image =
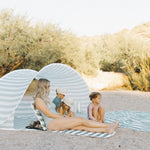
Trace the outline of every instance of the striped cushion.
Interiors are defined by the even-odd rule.
[[[31,106],[38,120],[39,120],[43,130],[45,130],[43,131],[47,130],[47,128],[43,118],[41,114],[38,110],[34,108],[34,103],[32,103]]]

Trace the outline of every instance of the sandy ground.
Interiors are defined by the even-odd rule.
[[[14,131],[0,130],[0,150],[149,150],[150,148],[150,132],[144,132],[132,130],[131,129],[119,128],[114,136],[105,139],[103,138],[94,138],[81,136],[71,135],[60,133],[54,133],[50,131]],[[125,110],[141,111],[150,112],[150,92],[141,92],[121,91],[101,91],[102,97],[102,101],[103,105],[105,108],[106,112],[112,111]],[[29,97],[25,97],[25,99],[31,98]]]

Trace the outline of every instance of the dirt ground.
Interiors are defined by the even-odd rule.
[[[105,139],[103,138],[94,138],[81,136],[71,135],[60,133],[56,133],[49,131],[20,131],[4,130],[0,130],[0,150],[146,150],[150,149],[150,141],[149,143],[150,136],[150,132],[146,132],[131,130],[132,129],[119,128],[114,136]],[[150,112],[150,92],[128,91],[101,91],[102,97],[102,102],[106,112],[112,111],[125,110],[142,111],[146,112]],[[30,97],[30,96],[25,97],[25,99],[31,98]]]

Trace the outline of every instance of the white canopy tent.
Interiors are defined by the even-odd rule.
[[[44,78],[48,79],[51,83],[50,99],[53,99],[56,95],[56,94],[55,90],[59,87],[65,88],[67,91],[67,95],[65,96],[68,96],[73,99],[76,104],[76,102],[85,101],[89,101],[89,97],[88,96],[90,92],[90,91],[86,83],[80,74],[68,65],[58,63],[54,63],[46,66],[42,68],[39,72],[29,69],[22,69],[13,71],[0,78],[0,128],[5,128],[5,127],[9,128],[13,128],[14,113],[22,99],[26,91],[33,79],[37,79]]]

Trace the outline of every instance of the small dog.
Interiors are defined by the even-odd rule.
[[[34,128],[38,128],[41,129],[42,127],[40,123],[40,121],[31,121],[30,123],[30,127]]]

